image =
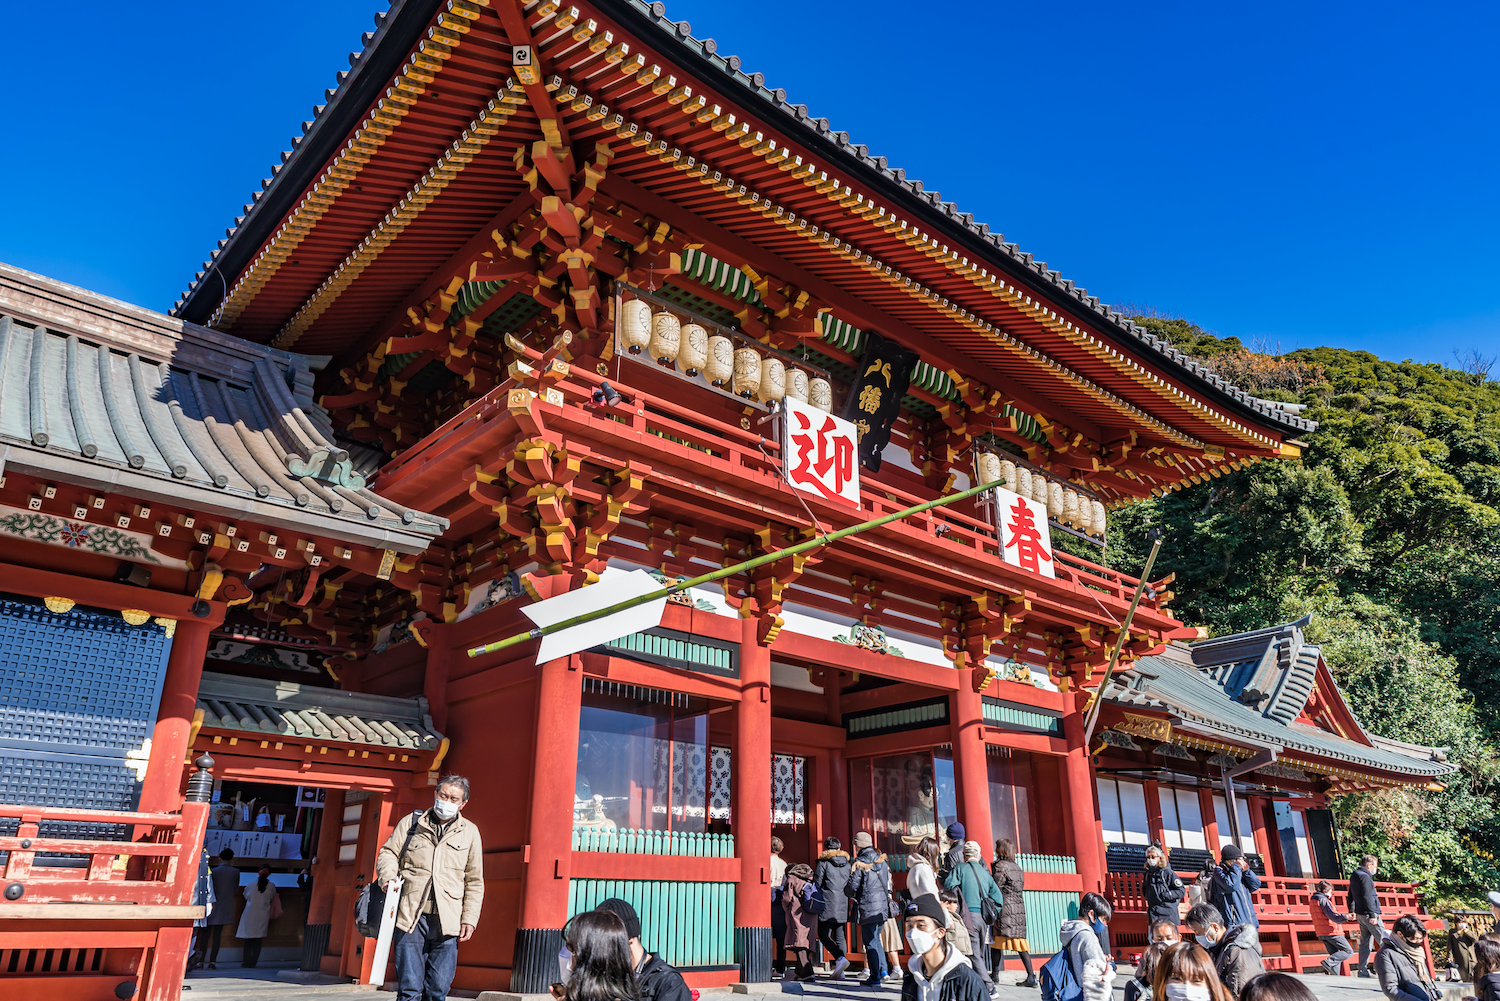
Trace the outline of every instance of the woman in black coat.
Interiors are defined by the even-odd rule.
[[[1142,891],[1147,906],[1149,934],[1160,922],[1168,922],[1175,927],[1180,925],[1180,914],[1178,905],[1186,896],[1186,888],[1183,882],[1170,867],[1166,853],[1153,844],[1147,851]]]
[[[1005,951],[1017,952],[1026,973],[1026,978],[1015,986],[1022,987],[1034,987],[1038,985],[1029,953],[1028,931],[1023,892],[1024,873],[1016,861],[1015,845],[1011,839],[1003,838],[995,843],[995,862],[992,868],[992,875],[1001,892],[1003,899],[1000,916],[993,927],[993,948],[997,953],[993,969],[998,973],[1002,968]]]

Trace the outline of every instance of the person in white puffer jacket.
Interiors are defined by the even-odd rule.
[[[1107,924],[1112,919],[1112,907],[1101,895],[1091,892],[1085,894],[1081,900],[1079,918],[1065,921],[1060,929],[1060,941],[1067,954],[1072,971],[1081,988],[1084,1001],[1109,1001],[1112,995],[1114,972],[1093,928],[1093,923],[1096,919]]]

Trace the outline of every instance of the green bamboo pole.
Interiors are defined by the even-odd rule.
[[[960,501],[1003,486],[1004,481],[992,481],[955,494],[949,495],[810,539],[787,548],[753,558],[647,594],[546,626],[541,626],[482,646],[469,649],[468,656],[472,658],[498,651],[531,639],[536,639],[666,597],[674,593],[736,575],[782,559],[815,549],[907,517]]]
[[[1100,713],[1107,689],[1112,682],[1112,675],[1138,606],[1148,581],[1162,541],[1160,529],[1151,529],[1150,534],[1152,546],[1112,652],[1104,675],[1086,721],[1084,735],[1084,746],[1087,747]]]

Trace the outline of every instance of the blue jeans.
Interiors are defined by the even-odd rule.
[[[397,1001],[445,1001],[456,971],[458,937],[442,935],[440,921],[436,915],[421,914],[410,932],[395,931],[392,947],[397,973]]]
[[[860,925],[862,942],[866,951],[868,975],[874,983],[882,980],[889,972],[886,968],[886,958],[880,942],[880,933],[885,921],[881,920],[874,923]]]

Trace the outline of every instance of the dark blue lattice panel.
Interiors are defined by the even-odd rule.
[[[120,759],[60,753],[50,753],[0,749],[0,803],[65,807],[74,809],[133,810],[138,802],[138,785],[135,772]]]
[[[0,746],[78,750],[97,755],[123,756],[124,751],[139,747],[152,731],[171,642],[161,627],[153,623],[132,627],[117,613],[96,612],[79,607],[57,615],[38,602],[0,595]]]

